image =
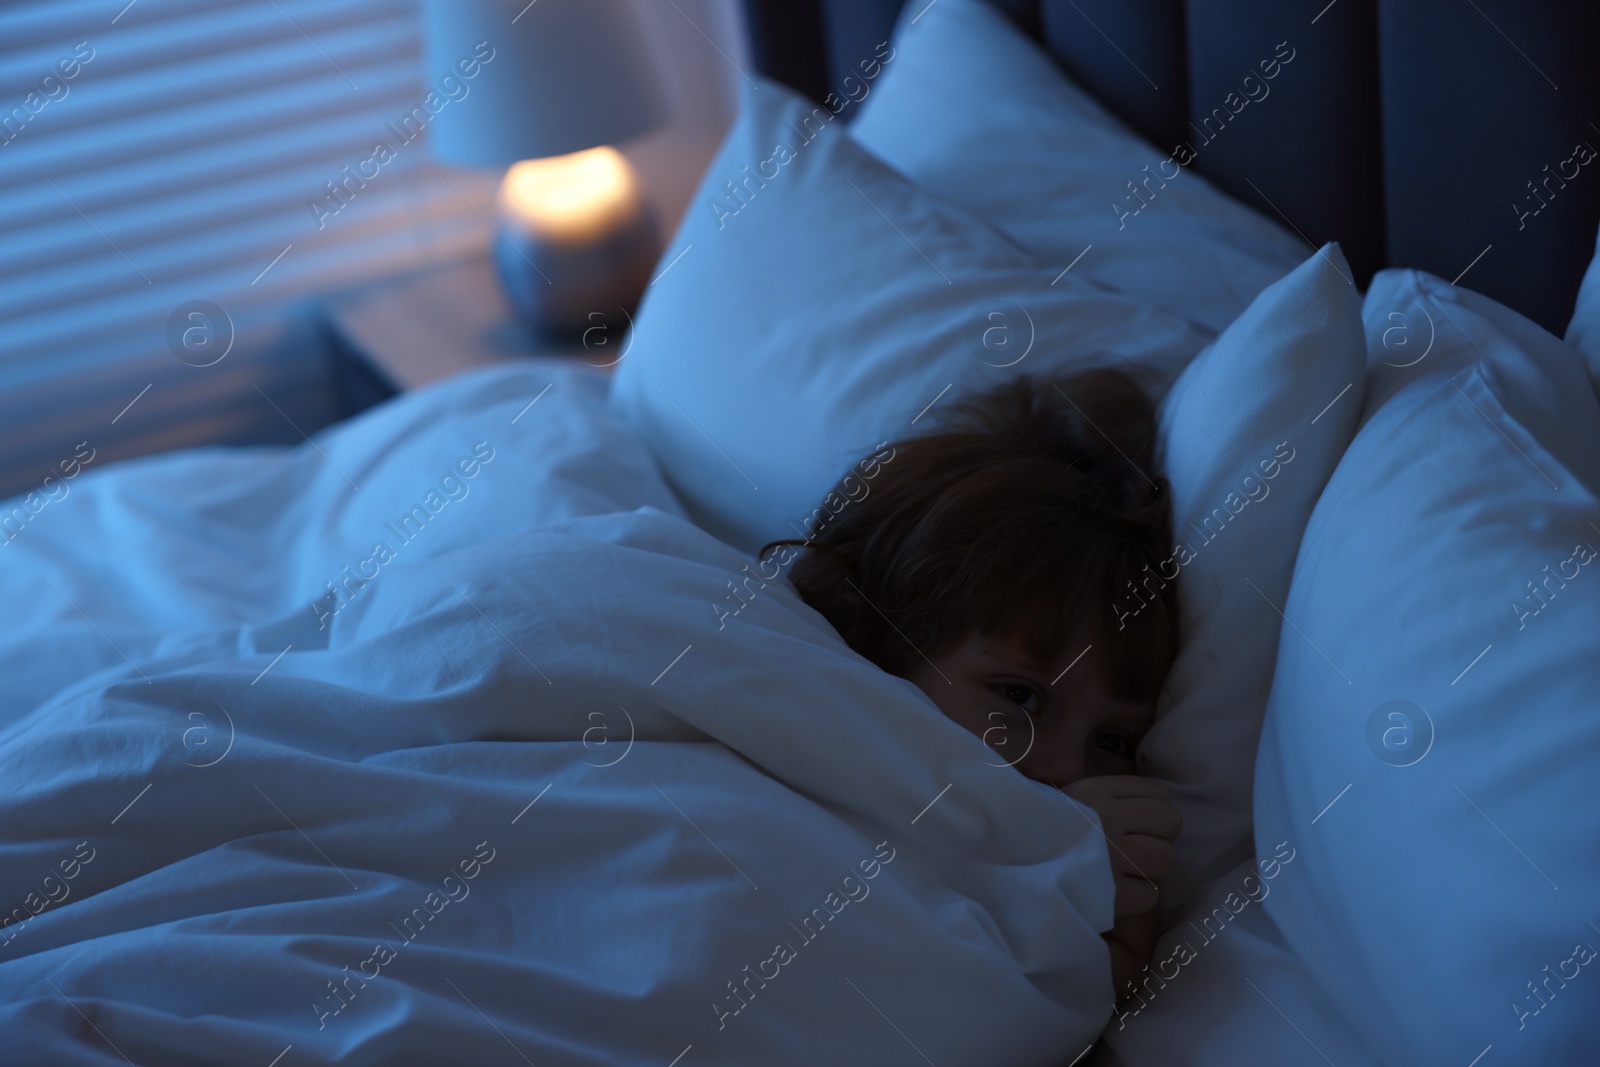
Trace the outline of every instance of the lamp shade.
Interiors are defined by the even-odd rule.
[[[425,77],[435,83],[447,76],[462,81],[461,60],[483,59],[485,43],[494,52],[467,84],[468,95],[440,110],[431,130],[433,150],[441,159],[464,166],[499,167],[526,159],[565,154],[616,142],[648,131],[666,117],[663,94],[649,50],[630,3],[617,0],[425,0]]]

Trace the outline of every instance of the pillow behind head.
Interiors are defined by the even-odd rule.
[[[1417,272],[1388,270],[1375,277],[1363,310],[1373,367],[1366,420],[1328,484],[1306,530],[1285,611],[1298,630],[1284,630],[1257,765],[1256,841],[1293,843],[1306,877],[1269,897],[1266,910],[1370,1047],[1385,1049],[1395,1063],[1466,1064],[1489,1048],[1519,1064],[1592,1061],[1596,1032],[1594,993],[1600,898],[1600,810],[1592,796],[1600,754],[1600,657],[1595,656],[1600,610],[1600,410],[1578,357],[1564,344],[1489,300]]]
[[[1177,580],[1181,596],[1181,645],[1153,726],[1140,746],[1141,772],[1167,782],[1184,818],[1174,867],[1161,888],[1163,928],[1171,925],[1195,894],[1252,854],[1252,771],[1280,633],[1284,603],[1301,534],[1324,485],[1351,439],[1362,402],[1366,355],[1359,301],[1338,245],[1328,245],[1266,290],[1185,370],[1160,408],[1165,470],[1172,486],[1175,546],[1173,556],[1110,607],[1120,621],[1137,615],[1161,583]]]
[[[1578,350],[1584,361],[1592,386],[1600,394],[1600,241],[1597,241],[1597,253],[1586,272],[1579,291],[1574,312],[1565,335],[1565,341]]]
[[[933,5],[909,4],[893,39],[894,50],[850,130],[870,152],[916,182],[1004,231],[1056,273],[1072,263],[1071,274],[1096,280],[1218,332],[1234,320],[1260,291],[1302,262],[1311,247],[1272,220],[1221,193],[1170,155],[1143,141],[1064,75],[1050,57],[991,4],[978,0],[941,0]],[[1264,57],[1276,76],[1292,76],[1289,59]]]
[[[1097,361],[1135,362],[1150,369],[1148,384],[1158,398],[1206,340],[1204,333],[1144,303],[1044,269],[1000,233],[923,191],[857,146],[825,108],[814,106],[772,82],[758,81],[705,177],[640,309],[630,352],[615,373],[611,400],[647,442],[694,521],[730,544],[753,552],[766,541],[803,536],[816,524],[816,510],[843,474],[882,442],[917,433],[920,418],[944,399],[1027,371],[1042,375]]]

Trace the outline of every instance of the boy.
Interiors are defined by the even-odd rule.
[[[1156,430],[1155,408],[1128,373],[1102,367],[1046,383],[1023,378],[954,406],[943,430],[895,444],[892,463],[883,465],[869,492],[828,518],[806,542],[772,542],[805,545],[789,576],[804,600],[827,618],[854,651],[920,687],[945,715],[982,738],[1022,774],[1065,792],[1099,814],[1117,884],[1114,928],[1105,935],[1111,953],[1114,989],[1126,994],[1154,951],[1156,880],[1169,872],[1181,819],[1159,783],[1135,776],[1135,748],[1153,719],[1158,694],[1178,650],[1176,586],[1163,582],[1139,613],[1117,613],[1113,606],[1171,551],[1171,504],[1166,481],[1153,473]]]

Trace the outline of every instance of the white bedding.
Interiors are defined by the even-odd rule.
[[[1295,844],[1285,841],[1214,882],[1187,913],[1185,920],[1162,935],[1136,995],[1116,1010],[1103,1040],[1080,1067],[1137,1067],[1181,1064],[1185,1067],[1275,1067],[1329,1063],[1344,1067],[1369,1067],[1391,1061],[1365,1044],[1335,1009],[1324,983],[1339,976],[1314,973],[1297,955],[1271,917],[1266,903],[1276,894],[1306,895],[1312,890]]]
[[[421,1063],[639,1064],[913,1062],[1060,1065],[1089,1045],[1111,1014],[1108,960],[1098,931],[1111,925],[1112,886],[1104,843],[1088,810],[990,760],[982,742],[942,717],[918,690],[859,659],[781,583],[768,583],[719,630],[717,604],[749,560],[682,520],[643,448],[602,407],[603,382],[584,370],[523,365],[480,372],[386,406],[295,450],[191,452],[84,474],[0,550],[1,664],[9,682],[0,728],[0,882],[0,1024],[6,1063],[314,1064]],[[347,598],[317,601],[348,567],[377,575]],[[406,543],[389,527],[416,503],[429,521]]]

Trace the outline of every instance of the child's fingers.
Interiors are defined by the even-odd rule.
[[[1125,875],[1117,879],[1114,906],[1114,918],[1147,913],[1155,909],[1159,901],[1159,894],[1155,886],[1148,881],[1136,875]]]
[[[1116,831],[1125,834],[1144,834],[1170,841],[1175,839],[1182,827],[1182,817],[1177,808],[1166,801],[1153,798],[1136,798],[1116,801],[1110,817]]]
[[[1143,835],[1126,835],[1113,840],[1115,847],[1112,853],[1114,870],[1141,879],[1158,880],[1170,872],[1175,861],[1175,852],[1170,842],[1160,838]]]
[[[1169,799],[1168,790],[1163,784],[1152,779],[1133,775],[1108,775],[1084,778],[1072,783],[1064,789],[1067,794],[1093,807],[1098,799],[1113,799],[1153,798],[1165,801]]]
[[[1113,988],[1119,1005],[1131,1000],[1136,991],[1136,983],[1150,960],[1151,953],[1138,954],[1116,938],[1110,933],[1102,935],[1108,947],[1112,970]]]

